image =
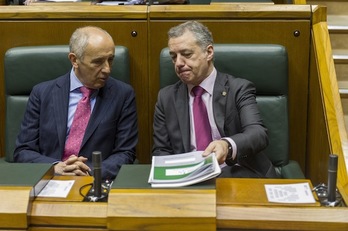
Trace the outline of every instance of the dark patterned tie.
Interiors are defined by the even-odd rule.
[[[196,143],[196,149],[201,151],[205,149],[209,144],[212,140],[211,128],[209,122],[207,110],[205,105],[202,99],[202,95],[206,92],[203,88],[199,86],[195,86],[192,90],[194,96],[193,109],[194,125],[195,129]]]
[[[90,97],[93,92],[93,89],[90,89],[83,86],[83,87],[79,88],[83,95],[82,99],[79,101],[76,110],[68,137],[68,138],[65,145],[64,154],[62,159],[63,161],[67,159],[70,155],[78,155],[87,125],[91,114],[91,112]]]

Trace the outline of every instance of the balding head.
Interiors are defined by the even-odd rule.
[[[114,43],[112,38],[108,32],[98,27],[92,26],[85,26],[87,27],[82,27],[75,30],[70,39],[69,47],[70,49],[70,53],[74,53],[79,59],[83,60],[84,55],[87,45],[92,42],[94,42],[90,40],[97,40],[97,41],[101,39],[109,39]]]

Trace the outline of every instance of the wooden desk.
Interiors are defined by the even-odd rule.
[[[347,208],[339,207],[332,208],[320,207],[320,203],[300,205],[271,204],[267,201],[264,188],[264,184],[278,184],[299,183],[304,181],[302,180],[268,179],[217,179],[216,185],[217,195],[217,227],[223,229],[238,230],[242,229],[261,230],[348,230],[348,212]]]
[[[0,207],[0,229],[6,228],[36,231],[43,230],[160,230],[238,230],[242,229],[255,230],[348,230],[348,210],[344,207],[329,208],[320,207],[319,203],[294,205],[268,203],[263,184],[272,184],[310,182],[306,180],[262,179],[216,179],[216,187],[188,187],[169,189],[152,188],[147,184],[143,187],[132,187],[129,182],[134,182],[131,178],[137,178],[146,183],[144,179],[148,177],[148,166],[134,165],[137,169],[141,168],[140,175],[133,171],[128,183],[127,188],[117,187],[111,189],[108,202],[82,202],[83,198],[79,192],[80,188],[93,182],[93,177],[72,177],[54,176],[54,180],[76,180],[73,187],[67,198],[44,198],[38,197],[28,206],[30,187],[1,187],[0,195],[13,200],[4,200]],[[89,190],[88,186],[81,191],[84,196]]]
[[[82,186],[87,185],[93,182],[93,177],[79,177],[59,176],[55,176],[53,180],[76,180],[67,198],[47,198],[37,197],[33,203],[32,208],[29,214],[30,218],[30,230],[49,230],[61,228],[65,228],[67,230],[84,230],[88,229],[99,230],[106,230],[107,204],[106,202],[82,202],[84,197],[80,195],[79,191]],[[86,187],[82,192],[83,196],[87,193],[91,187]]]
[[[26,229],[28,225],[28,220],[27,213],[29,209],[30,194],[32,187],[18,187],[12,186],[14,187],[0,187],[0,196],[3,200],[1,201],[0,212],[0,228],[22,229]]]
[[[2,162],[0,169],[0,196],[1,200],[0,207],[0,229],[4,228],[17,229],[27,229],[29,222],[27,214],[30,209],[33,199],[52,177],[53,175],[53,167],[49,164],[30,164],[12,163]]]
[[[191,187],[174,188],[170,189],[152,188],[147,182],[150,170],[150,165],[124,165],[113,184],[113,188],[109,194],[107,220],[109,230],[170,230],[216,230],[216,192],[214,182],[208,182],[204,185],[199,184]]]

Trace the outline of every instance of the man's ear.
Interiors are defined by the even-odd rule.
[[[70,60],[72,65],[74,69],[78,68],[77,57],[74,53],[69,53],[68,56],[69,60]]]
[[[207,60],[209,61],[213,60],[214,56],[214,50],[213,45],[208,45],[206,50],[207,54]]]

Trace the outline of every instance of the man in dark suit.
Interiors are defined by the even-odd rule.
[[[221,177],[277,177],[273,165],[262,151],[268,144],[267,130],[263,125],[256,101],[256,90],[253,84],[246,80],[222,73],[216,70],[213,63],[214,55],[213,39],[210,30],[200,23],[195,21],[189,21],[170,29],[168,33],[168,44],[170,55],[174,64],[175,71],[180,80],[175,84],[166,87],[160,90],[155,108],[154,121],[154,138],[153,155],[164,155],[177,154],[200,150],[204,151],[202,155],[206,156],[214,152],[222,169]],[[202,131],[196,132],[194,113],[194,97],[193,89],[199,86],[205,90],[202,99],[206,107],[209,121],[208,127],[209,137],[211,141],[206,144],[203,149],[198,148],[198,143],[202,140],[201,135]]]
[[[111,36],[105,31],[97,27],[88,26],[77,29],[70,38],[70,52],[68,56],[72,65],[72,70],[68,73],[53,80],[41,83],[34,87],[30,95],[20,132],[17,139],[13,158],[18,162],[53,163],[56,174],[65,175],[88,175],[92,168],[92,151],[102,151],[102,179],[112,179],[116,177],[121,165],[134,163],[135,157],[135,149],[138,138],[136,106],[134,89],[127,84],[109,77],[114,56],[115,45]],[[87,126],[83,136],[81,136],[81,144],[76,152],[66,152],[66,144],[70,133],[78,103],[82,97],[82,90],[83,86],[93,92],[90,98],[89,109],[90,119],[84,122]]]

